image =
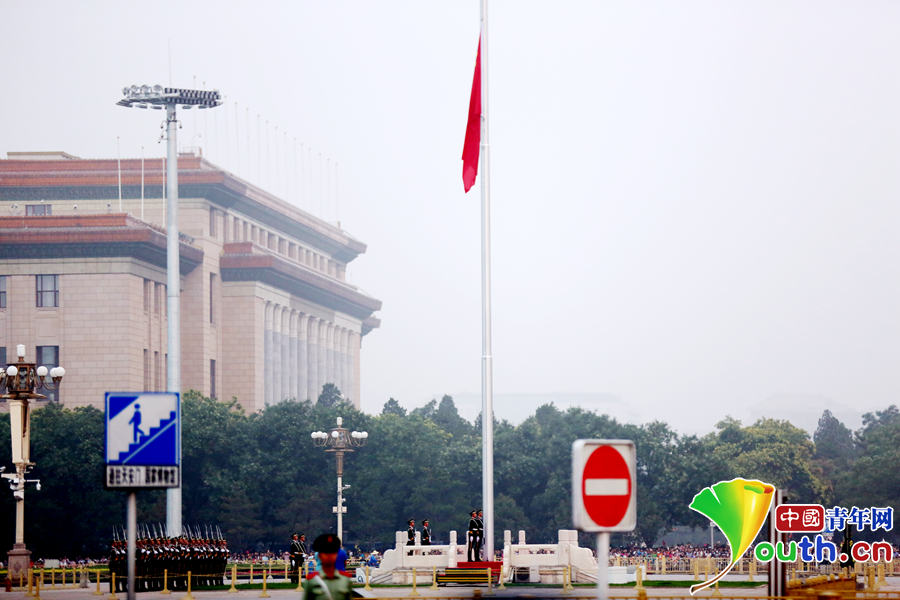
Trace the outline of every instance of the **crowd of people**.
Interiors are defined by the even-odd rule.
[[[683,544],[671,545],[652,546],[636,545],[610,548],[610,556],[646,558],[652,559],[665,556],[667,560],[709,557],[715,558],[719,557],[728,558],[730,554],[730,549],[728,545],[719,544],[712,546],[708,544],[699,545]]]

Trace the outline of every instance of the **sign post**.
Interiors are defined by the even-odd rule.
[[[180,488],[180,429],[181,425],[180,396],[176,393],[107,393],[105,400],[105,488],[127,491],[126,514],[127,556],[127,600],[135,600],[137,513],[136,493],[138,489]]]
[[[597,533],[598,587],[598,599],[607,600],[609,593],[608,585],[609,539],[610,532],[632,531],[636,524],[636,455],[634,442],[630,440],[606,440],[589,439],[574,441],[572,449],[572,482],[573,526],[581,531]]]

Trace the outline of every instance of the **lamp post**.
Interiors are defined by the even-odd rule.
[[[315,446],[326,448],[326,452],[334,453],[336,458],[337,480],[337,506],[333,507],[333,512],[337,514],[337,535],[343,540],[343,514],[347,510],[343,503],[343,492],[351,486],[343,486],[343,462],[344,454],[353,452],[354,448],[364,446],[368,437],[368,432],[350,431],[342,427],[342,418],[338,416],[336,420],[337,426],[328,432],[315,431],[310,434]]]
[[[9,404],[12,451],[12,461],[16,469],[15,473],[3,473],[2,477],[8,479],[16,502],[16,525],[14,546],[8,553],[8,567],[9,575],[13,580],[26,573],[30,563],[30,551],[26,548],[24,540],[24,504],[26,483],[36,483],[39,491],[40,485],[39,480],[27,480],[26,475],[35,465],[30,459],[30,404],[32,400],[45,399],[46,395],[36,392],[36,390],[51,392],[58,390],[65,372],[65,368],[58,366],[51,369],[25,362],[25,345],[19,344],[17,348],[17,362],[9,364],[0,374],[0,388],[5,387],[6,392],[2,396]]]
[[[166,108],[167,167],[166,171],[167,267],[167,391],[177,393],[181,392],[180,297],[180,282],[178,209],[177,127],[176,108],[179,104],[185,109],[197,108],[202,109],[213,108],[222,104],[221,94],[216,90],[201,90],[143,85],[123,88],[123,98],[116,103],[125,107],[151,108],[158,110]],[[167,489],[167,529],[169,537],[179,537],[182,533],[181,487]],[[177,433],[180,448],[181,428]]]

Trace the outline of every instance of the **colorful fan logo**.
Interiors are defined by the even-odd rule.
[[[692,595],[714,584],[728,573],[748,549],[764,524],[774,498],[775,486],[761,481],[736,478],[729,481],[722,481],[704,489],[694,496],[690,508],[702,514],[715,523],[727,538],[731,552],[730,561],[727,567],[714,577],[702,583],[691,586],[690,591]]]

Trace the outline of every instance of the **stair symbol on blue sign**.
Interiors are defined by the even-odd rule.
[[[139,441],[130,444],[127,450],[121,452],[118,459],[121,464],[175,464],[174,448],[176,448],[175,437],[177,433],[177,414],[173,411],[168,419],[164,419],[157,426],[150,429],[146,435],[141,435]]]

